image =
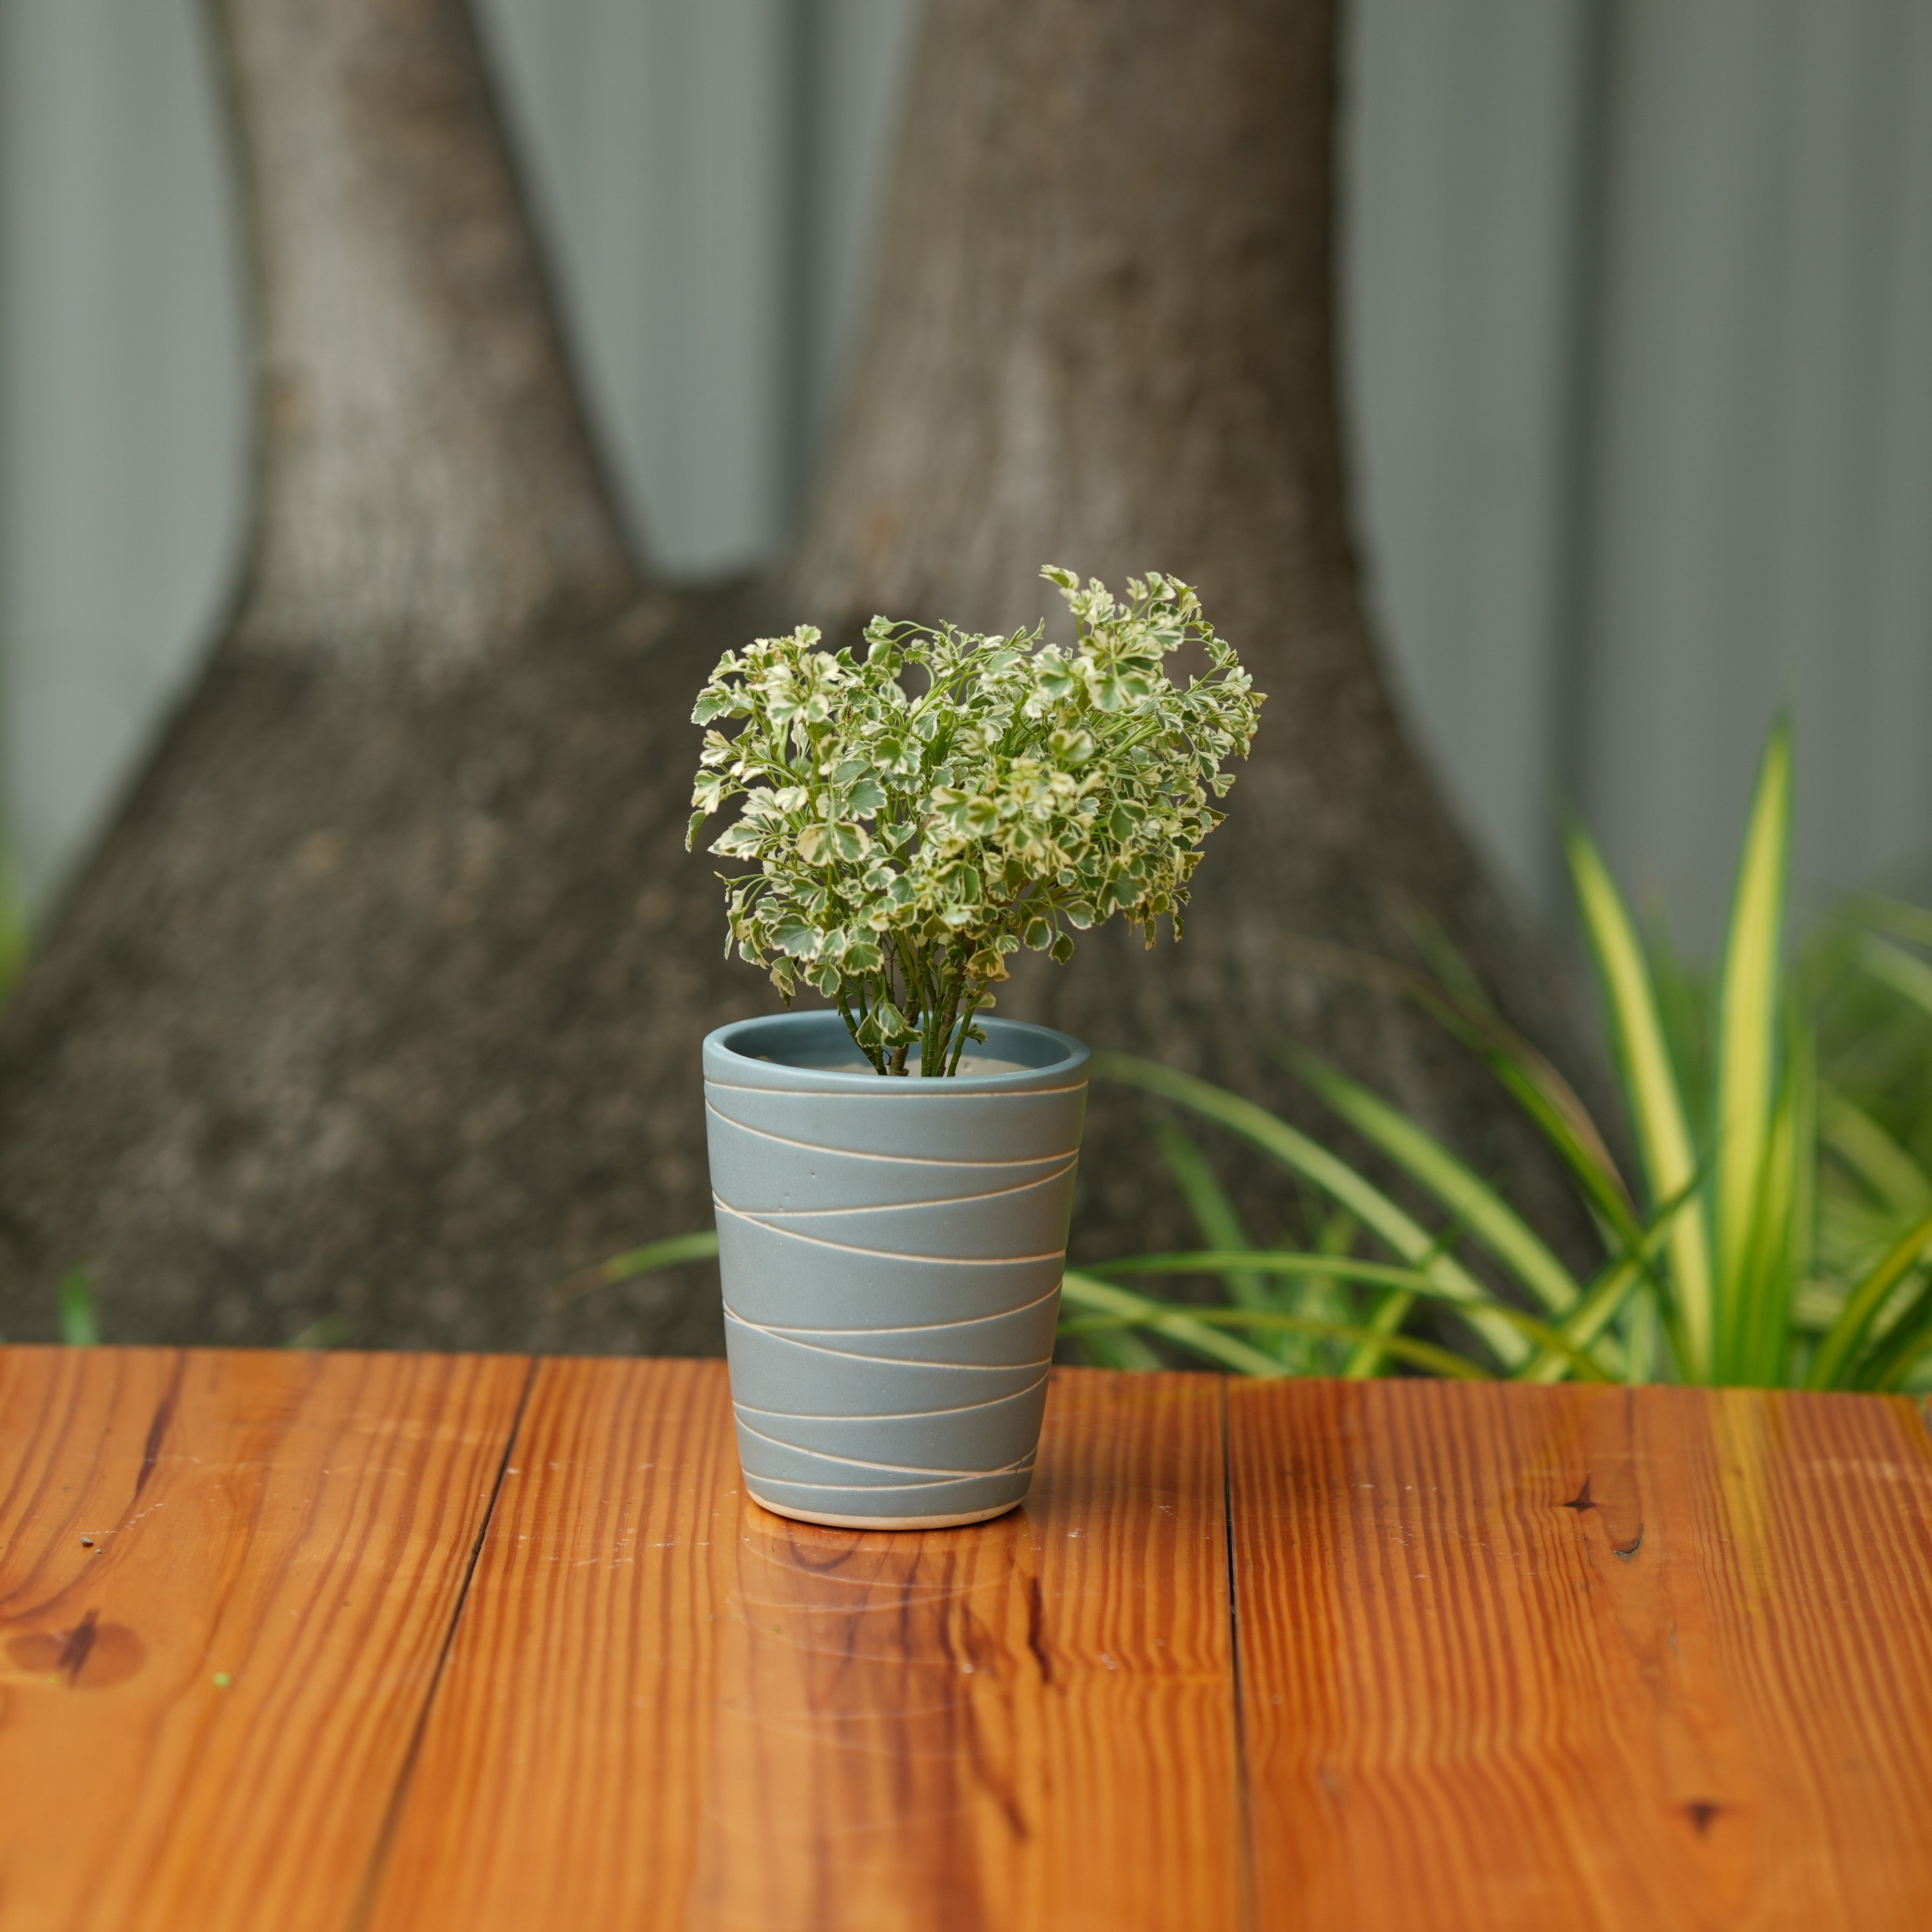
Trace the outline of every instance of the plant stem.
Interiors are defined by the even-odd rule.
[[[957,1036],[952,1048],[950,1062],[946,1070],[949,1076],[956,1075],[971,1024],[972,1016],[983,993],[983,989],[976,989],[966,1006],[965,1010],[958,1023]]]
[[[882,1052],[876,1052],[860,1038],[859,1029],[861,1022],[855,1022],[846,996],[842,989],[837,997],[838,1010],[849,1034],[872,1064],[875,1072],[883,1076],[888,1072]]]
[[[936,1012],[934,1016],[938,1024],[928,1026],[922,1043],[922,1074],[931,1074],[937,1067],[940,1076],[952,1071],[945,1064],[964,985],[962,979],[951,982],[943,1012]]]

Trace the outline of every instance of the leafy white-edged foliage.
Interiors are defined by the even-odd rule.
[[[1073,650],[1040,645],[1044,626],[1008,637],[874,619],[866,627],[866,655],[824,651],[812,626],[723,656],[693,712],[706,731],[686,848],[710,815],[737,797],[740,812],[709,850],[755,868],[728,880],[728,951],[765,967],[788,1001],[806,982],[836,1001],[856,1042],[880,1074],[929,1073],[952,1074],[1011,954],[1023,945],[1066,961],[1073,933],[1120,913],[1154,944],[1156,920],[1167,915],[1178,939],[1200,843],[1224,815],[1212,805],[1234,782],[1222,761],[1250,748],[1262,699],[1231,646],[1215,636],[1191,587],[1158,574],[1130,580],[1124,602],[1099,583],[1048,566],[1078,626]],[[1190,640],[1204,649],[1210,668],[1180,689],[1168,679],[1165,659]],[[902,679],[923,673],[923,689],[908,691]]]

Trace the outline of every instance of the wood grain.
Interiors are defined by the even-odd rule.
[[[1490,1390],[1408,1381],[1232,1387],[1228,1442],[1244,1730],[1260,1926],[1303,1928],[1793,1928],[1876,1931],[1923,1922],[1932,1884],[1932,1438],[1904,1400],[1653,1389]]]
[[[434,1678],[529,1373],[522,1358],[11,1348],[0,1351],[0,1923],[8,1932],[339,1928],[353,1908]]]
[[[554,1360],[541,1366],[460,1618],[457,1612],[530,1371],[521,1359],[14,1348],[0,1352],[0,1928],[18,1932],[77,1928],[1858,1928],[1917,1926],[1932,1874],[1932,1430],[1904,1400],[1689,1390],[1476,1388],[1423,1382],[1228,1385],[1226,1440],[1236,1600],[1228,1601],[1222,1387],[1214,1378],[1057,1372],[1034,1496],[999,1522],[920,1537],[814,1529],[769,1516],[740,1495],[721,1364]],[[1236,1678],[1252,1879],[1242,1886]]]
[[[817,1528],[771,1516],[740,1494],[722,1364],[554,1360],[542,1365],[388,1862],[373,1921],[376,1932],[503,1928],[1219,1928],[1234,1923],[1238,1832],[1220,1384],[1208,1376],[1057,1372],[1034,1495],[1019,1512],[968,1530],[902,1535]]]

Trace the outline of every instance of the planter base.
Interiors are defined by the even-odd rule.
[[[939,1529],[975,1524],[998,1517],[1019,1506],[1024,1497],[986,1509],[962,1513],[926,1516],[874,1516],[816,1511],[772,1502],[759,1496],[748,1482],[746,1490],[760,1508],[773,1514],[817,1526],[861,1530],[907,1531]]]

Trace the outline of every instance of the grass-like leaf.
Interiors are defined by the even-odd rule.
[[[716,1231],[706,1230],[672,1237],[638,1247],[585,1268],[560,1284],[552,1294],[553,1305],[562,1305],[593,1290],[684,1262],[716,1257],[719,1248]]]
[[[1169,1366],[1156,1350],[1133,1328],[1124,1324],[1118,1328],[1088,1334],[1082,1339],[1093,1366],[1130,1372],[1158,1371]]]
[[[1178,1318],[1210,1336],[1221,1326],[1278,1330],[1321,1337],[1368,1344],[1442,1377],[1484,1382],[1492,1378],[1480,1366],[1449,1349],[1412,1337],[1288,1312],[1228,1309],[1187,1309],[1136,1298],[1139,1310],[1064,1319],[1059,1332],[1067,1336],[1088,1336],[1132,1323],[1169,1334],[1169,1323]],[[1211,1357],[1216,1352],[1195,1339],[1183,1343]]]
[[[1289,1250],[1244,1250],[1254,1270],[1288,1276],[1334,1277],[1399,1290],[1408,1294],[1442,1301],[1461,1310],[1466,1306],[1459,1297],[1436,1287],[1417,1269]],[[1493,1318],[1562,1359],[1571,1371],[1592,1380],[1606,1379],[1596,1364],[1558,1328],[1508,1304],[1492,1298],[1487,1312]],[[1122,1276],[1197,1274],[1217,1272],[1228,1264],[1227,1253],[1204,1250],[1138,1257],[1090,1266],[1086,1273],[1112,1280]],[[1338,1334],[1341,1329],[1332,1322],[1318,1332]],[[1367,1336],[1370,1330],[1354,1329],[1356,1337]]]
[[[1410,994],[1485,1063],[1561,1156],[1592,1205],[1629,1244],[1636,1245],[1641,1238],[1630,1192],[1597,1124],[1575,1091],[1550,1061],[1499,1014],[1461,956],[1438,930],[1426,926],[1420,935],[1442,979],[1439,985],[1419,975],[1405,975]]]
[[[1086,1264],[1083,1274],[1106,1280],[1148,1275],[1183,1275],[1214,1273],[1228,1265],[1228,1254],[1239,1253],[1246,1267],[1272,1275],[1313,1278],[1333,1278],[1412,1292],[1437,1293],[1416,1269],[1404,1265],[1327,1256],[1304,1250],[1244,1249],[1238,1250],[1185,1250]]]
[[[1719,986],[1716,1103],[1714,1111],[1713,1180],[1718,1350],[1710,1366],[1717,1379],[1733,1380],[1760,1369],[1765,1322],[1757,1301],[1776,1289],[1774,1273],[1766,1268],[1760,1197],[1777,1180],[1766,1172],[1778,1114],[1779,981],[1790,814],[1791,766],[1789,730],[1781,724],[1774,730],[1763,757],[1737,879]]]
[[[1858,894],[1849,901],[1844,909],[1844,916],[1870,930],[1887,933],[1922,947],[1932,948],[1932,910],[1880,894]]]
[[[1730,1333],[1720,1356],[1729,1363],[1725,1379],[1736,1385],[1774,1386],[1782,1383],[1787,1364],[1792,1289],[1808,1264],[1816,1131],[1808,1039],[1794,1025],[1783,1079],[1775,1093],[1755,1197],[1749,1210],[1748,1244],[1739,1267],[1739,1291],[1730,1312]]]
[[[1480,1280],[1439,1247],[1430,1233],[1352,1166],[1259,1106],[1198,1078],[1133,1055],[1108,1051],[1094,1055],[1094,1072],[1130,1084],[1184,1106],[1239,1136],[1304,1178],[1354,1214],[1372,1233],[1459,1304],[1506,1366],[1514,1366],[1527,1358],[1529,1348],[1510,1325],[1491,1316],[1492,1294]]]
[[[1841,1094],[1823,1087],[1819,1097],[1820,1130],[1826,1144],[1888,1209],[1898,1214],[1916,1216],[1932,1210],[1932,1180],[1910,1154],[1870,1114]]]
[[[1860,936],[1854,955],[1857,964],[1867,973],[1898,993],[1928,1015],[1932,1015],[1932,964],[1888,938],[1868,933]]]
[[[1906,1232],[1847,1297],[1838,1316],[1815,1351],[1804,1385],[1814,1390],[1838,1387],[1864,1340],[1872,1323],[1897,1288],[1932,1247],[1932,1214],[1928,1214]]]
[[[1160,1303],[1082,1272],[1069,1270],[1062,1280],[1062,1304],[1104,1319],[1096,1333],[1120,1328],[1143,1328],[1220,1365],[1249,1376],[1275,1377],[1286,1373],[1282,1362],[1232,1336],[1222,1334],[1209,1317],[1228,1312]],[[1079,1318],[1062,1316],[1060,1333],[1076,1335],[1086,1332],[1073,1324]],[[1267,1311],[1234,1311],[1250,1318],[1269,1319]]]
[[[1147,1124],[1204,1242],[1209,1246],[1225,1251],[1244,1250],[1252,1246],[1237,1211],[1200,1148],[1178,1124],[1150,1109]],[[1239,1307],[1267,1308],[1274,1306],[1266,1278],[1250,1270],[1234,1268],[1221,1278],[1229,1300]]]
[[[1426,1132],[1360,1083],[1306,1052],[1294,1051],[1288,1058],[1295,1072],[1333,1109],[1439,1201],[1548,1310],[1561,1315],[1575,1306],[1582,1290],[1549,1246],[1495,1190]]]
[[[1932,1348],[1932,1282],[1928,1283],[1882,1340],[1859,1364],[1852,1378],[1853,1386],[1876,1392],[1892,1392],[1902,1388],[1913,1370]]]
[[[1517,1372],[1517,1379],[1534,1382],[1555,1382],[1569,1371],[1568,1351],[1588,1349],[1608,1328],[1642,1285],[1658,1288],[1652,1264],[1669,1236],[1673,1220],[1692,1198],[1699,1184],[1695,1175],[1674,1201],[1666,1204],[1639,1234],[1638,1240],[1607,1264],[1586,1289],[1580,1304],[1559,1326],[1565,1350],[1546,1350]]]
[[[1629,911],[1593,843],[1579,830],[1568,840],[1568,855],[1577,901],[1604,991],[1626,1099],[1653,1202],[1674,1198],[1694,1180],[1699,1166],[1649,969]],[[1667,1246],[1686,1374],[1694,1380],[1707,1376],[1713,1353],[1714,1301],[1708,1228],[1701,1202],[1693,1201],[1675,1219]]]
[[[57,1290],[58,1318],[62,1342],[68,1346],[90,1346],[98,1345],[100,1336],[91,1280],[86,1270],[76,1268],[68,1272],[59,1282]]]

